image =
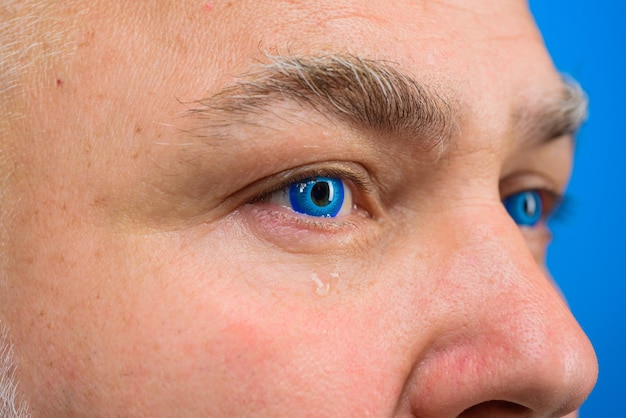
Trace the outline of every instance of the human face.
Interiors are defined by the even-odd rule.
[[[566,186],[572,163],[572,124],[577,123],[577,111],[564,108],[564,83],[554,69],[524,2],[511,0],[439,1],[217,1],[75,2],[46,6],[46,16],[63,27],[43,44],[56,49],[38,68],[22,72],[8,102],[20,116],[7,122],[2,178],[6,178],[3,193],[4,281],[0,298],[0,320],[10,328],[21,395],[34,417],[115,416],[278,416],[355,417],[562,416],[575,410],[593,388],[597,371],[594,351],[549,278],[543,262],[549,235],[544,220],[520,227],[501,201],[526,190],[537,190],[547,209]],[[285,187],[315,176],[327,176],[353,194],[335,218],[319,217],[293,211]],[[333,90],[324,82],[342,80]]]

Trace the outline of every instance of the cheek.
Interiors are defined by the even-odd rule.
[[[315,292],[313,283],[308,283],[306,293],[297,287],[295,291],[251,287],[244,281],[250,279],[250,269],[256,267],[256,274],[267,281],[288,282],[291,277],[256,265],[248,265],[244,262],[214,265],[212,279],[204,276],[189,277],[191,281],[208,283],[192,295],[172,288],[162,308],[151,314],[161,318],[134,343],[140,346],[155,334],[162,334],[163,348],[150,352],[152,372],[166,373],[170,381],[185,382],[180,393],[166,395],[186,398],[202,412],[225,416],[259,414],[287,415],[299,410],[311,409],[333,413],[342,409],[367,408],[367,403],[376,399],[376,386],[370,383],[381,378],[371,371],[382,368],[383,359],[372,354],[376,341],[369,332],[371,328],[361,323],[355,310],[337,305],[339,301],[330,295],[322,297]],[[326,405],[325,400],[337,393],[348,394],[338,403]],[[153,391],[145,388],[145,382],[138,381],[138,386],[148,398]],[[371,364],[366,372],[362,364]],[[374,366],[378,360],[381,368]]]
[[[251,260],[248,253],[217,245],[188,246],[174,236],[152,241],[142,236],[125,240],[84,228],[71,236],[59,230],[54,244],[37,250],[43,256],[17,273],[21,303],[14,310],[23,365],[19,371],[33,407],[63,415],[88,411],[139,415],[174,410],[192,414],[228,416],[264,413],[282,416],[304,408],[326,409],[329,416],[341,410],[367,409],[383,396],[377,384],[392,368],[379,349],[384,322],[361,318],[383,318],[375,303],[357,305],[348,298],[349,290],[332,288],[332,295],[319,294],[308,270],[299,271],[303,280],[293,287],[294,271]],[[323,403],[332,393],[348,394],[332,404]]]

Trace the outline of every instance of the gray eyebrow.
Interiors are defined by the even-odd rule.
[[[200,121],[199,127],[185,130],[189,134],[202,137],[211,136],[222,137],[224,128],[243,123],[250,123],[250,116],[274,112],[273,106],[278,102],[292,101],[315,110],[326,117],[339,119],[357,129],[409,140],[424,152],[437,149],[442,153],[459,124],[460,112],[441,96],[398,69],[390,62],[366,59],[347,54],[329,54],[316,56],[294,56],[266,55],[268,63],[259,63],[250,71],[237,78],[237,81],[212,96],[193,102],[185,113]],[[562,89],[555,95],[547,95],[534,104],[522,103],[513,109],[512,122],[518,138],[525,142],[546,142],[564,135],[574,135],[585,121],[587,114],[587,96],[577,82],[564,75]]]
[[[427,151],[437,147],[441,149],[450,137],[456,124],[451,106],[439,95],[430,91],[415,80],[397,69],[389,62],[364,59],[351,55],[332,54],[319,56],[267,56],[269,63],[260,64],[252,71],[244,75],[234,84],[207,99],[199,100],[187,112],[201,120],[210,127],[224,127],[233,123],[245,121],[249,115],[271,111],[271,105],[278,101],[289,100],[314,109],[326,116],[337,118],[358,129],[403,138],[418,139],[420,148]]]
[[[577,81],[566,75],[562,75],[562,88],[553,96],[547,96],[545,100],[536,107],[519,106],[513,114],[514,125],[521,132],[519,136],[524,140],[536,143],[548,142],[566,135],[574,136],[587,119],[588,109],[588,97]]]

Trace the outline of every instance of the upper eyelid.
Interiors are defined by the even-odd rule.
[[[544,174],[530,171],[526,172],[518,172],[500,179],[499,184],[499,190],[500,198],[503,199],[513,194],[526,190],[535,190],[544,191],[555,196],[559,196],[563,194],[564,186],[560,185],[549,177]]]
[[[243,200],[248,203],[260,202],[268,198],[273,194],[287,188],[290,184],[318,177],[332,177],[349,181],[357,190],[354,196],[357,201],[359,195],[370,196],[382,204],[381,187],[377,182],[375,177],[359,163],[338,160],[334,161],[317,162],[289,169],[265,177],[246,187],[248,196]],[[543,175],[532,172],[522,172],[500,179],[499,195],[502,200],[514,194],[527,190],[537,190],[551,202],[550,209],[551,213],[561,205],[565,198],[563,189]]]

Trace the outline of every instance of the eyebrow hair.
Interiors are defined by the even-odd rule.
[[[15,374],[16,370],[13,347],[11,343],[8,328],[7,326],[0,322],[0,416],[7,418],[25,418],[30,416],[28,405],[23,401],[19,400],[18,385]]]
[[[202,126],[185,132],[197,136],[207,136],[207,129],[218,137],[220,130],[238,123],[250,123],[249,116],[271,112],[273,103],[290,100],[314,109],[326,117],[335,117],[358,129],[411,140],[420,150],[427,152],[437,148],[440,156],[459,124],[461,112],[440,95],[396,68],[391,62],[366,59],[347,54],[332,54],[316,56],[283,56],[266,54],[268,62],[259,64],[251,71],[240,76],[237,81],[212,96],[194,102],[186,113],[202,121]],[[516,137],[525,143],[543,143],[567,135],[574,136],[586,119],[588,103],[586,94],[574,79],[564,75],[561,89],[555,94],[536,98],[538,103],[521,103],[513,109],[511,117]]]
[[[521,106],[516,109],[513,114],[514,126],[521,130],[521,137],[531,142],[544,143],[568,135],[574,136],[585,122],[588,114],[588,97],[577,81],[566,75],[562,75],[562,88],[555,96],[549,96],[536,108]]]
[[[280,56],[266,55],[270,63],[261,64],[254,70],[244,75],[233,85],[208,98],[196,102],[196,106],[189,109],[190,113],[209,123],[211,127],[222,127],[244,120],[248,115],[266,112],[273,101],[291,100],[314,109],[326,116],[335,117],[359,129],[381,134],[413,139],[418,138],[419,148],[427,152],[438,147],[441,151],[452,135],[456,114],[447,101],[412,78],[398,70],[389,62],[364,59],[351,55],[340,55],[332,54],[312,57]]]

